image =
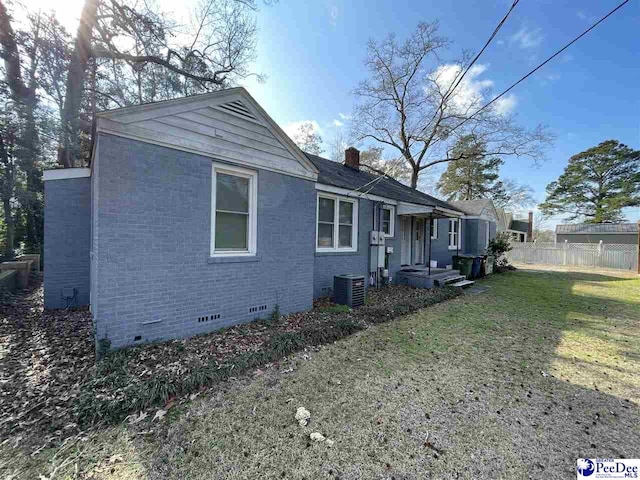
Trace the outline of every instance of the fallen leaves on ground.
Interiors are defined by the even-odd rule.
[[[16,445],[30,450],[48,444],[55,444],[78,433],[80,428],[74,410],[78,397],[91,384],[97,398],[117,401],[124,387],[115,388],[109,381],[95,388],[95,379],[102,377],[95,360],[95,347],[91,314],[87,308],[44,311],[42,281],[40,276],[32,279],[31,286],[23,292],[4,298],[0,304],[0,410],[3,414],[0,423],[0,437],[11,439]],[[338,318],[356,318],[366,322],[366,316],[356,311],[337,311],[327,298],[314,301],[314,310],[290,314],[275,319],[261,320],[186,339],[136,346],[125,350],[123,382],[140,385],[166,375],[181,377],[213,363],[223,365],[230,359],[249,353],[261,351],[265,343],[276,335],[297,332],[304,328],[319,328]],[[384,307],[431,295],[430,291],[401,286],[389,286],[382,289],[368,291],[367,306]],[[153,420],[161,420],[166,412],[174,405],[175,399],[171,399],[154,415]],[[149,414],[143,411],[127,417],[130,424],[141,423]],[[262,375],[265,371],[257,368],[255,375]],[[296,368],[290,365],[284,372],[291,372]],[[189,396],[192,401],[197,397],[196,393]],[[303,354],[302,358],[309,359],[309,355]],[[270,363],[262,368],[271,368]]]

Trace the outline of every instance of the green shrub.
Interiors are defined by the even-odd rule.
[[[266,346],[266,350],[274,353],[278,357],[282,357],[299,350],[305,346],[304,338],[301,334],[292,332],[287,332],[285,333],[280,333],[273,335]]]
[[[111,342],[108,338],[104,338],[99,340],[98,339],[96,350],[96,356],[98,360],[102,359],[104,356],[108,354],[111,348]]]
[[[81,385],[79,398],[74,405],[77,422],[81,425],[97,422],[114,423],[121,420],[128,414],[164,404],[170,397],[187,395],[270,362],[275,361],[311,345],[321,345],[339,340],[365,328],[366,323],[382,323],[460,295],[461,289],[453,287],[424,291],[424,295],[405,299],[394,305],[366,305],[349,314],[338,312],[319,324],[307,326],[296,332],[274,333],[264,345],[261,351],[245,353],[232,358],[220,365],[214,357],[203,364],[190,365],[190,370],[185,374],[164,373],[148,380],[143,380],[130,374],[128,367],[130,361],[135,361],[137,352],[142,347],[127,349],[106,353],[101,361],[97,363],[95,374]],[[269,320],[276,318],[273,313]]]
[[[331,304],[323,308],[322,306],[319,310],[319,311],[325,313],[347,313],[351,312],[351,308],[347,305],[339,304]]]
[[[496,262],[501,261],[503,255],[508,252],[512,250],[511,244],[511,240],[510,235],[506,232],[501,232],[496,235],[495,239],[490,240],[487,250],[488,255],[493,256]]]
[[[281,315],[280,311],[279,304],[276,304],[270,316],[270,320],[273,324],[277,324],[280,320],[281,319]]]

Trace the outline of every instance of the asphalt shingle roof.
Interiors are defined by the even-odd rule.
[[[510,225],[509,229],[512,230],[525,233],[528,232],[528,221],[523,220],[519,220],[513,219],[510,224]]]
[[[611,223],[605,223],[601,224],[562,224],[556,226],[556,234],[586,234],[609,233],[638,233],[638,226],[633,223],[621,223],[617,224]]]
[[[491,209],[491,199],[476,199],[478,200],[458,201],[452,201],[448,203],[450,203],[467,214],[474,216],[478,216],[482,215],[485,211]]]
[[[451,210],[463,212],[451,204],[406,186],[388,177],[383,177],[360,170],[355,170],[342,164],[305,152],[306,155],[319,171],[318,182],[324,184],[351,190],[358,189],[359,192],[366,192],[378,196],[400,201],[428,206],[445,208]]]

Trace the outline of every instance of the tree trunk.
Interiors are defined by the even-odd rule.
[[[9,153],[5,144],[3,136],[0,134],[0,161],[3,165],[2,176],[0,179],[0,195],[3,207],[4,220],[5,224],[5,237],[4,254],[10,258],[13,256],[14,248],[14,222],[11,210],[11,201],[15,187],[13,163],[9,157]]]
[[[419,176],[419,168],[417,167],[413,167],[412,165],[411,182],[411,188],[416,189],[417,189],[418,182]]]
[[[25,95],[24,91],[26,88],[22,79],[19,54],[15,37],[8,12],[2,0],[0,0],[0,46],[2,46],[1,55],[4,61],[6,74],[6,81],[15,100],[18,101]]]
[[[18,140],[19,146],[17,153],[19,163],[26,176],[26,192],[21,200],[24,205],[26,213],[26,242],[29,249],[38,250],[40,243],[38,236],[38,223],[40,218],[38,204],[38,193],[41,189],[41,174],[36,166],[39,145],[38,132],[34,113],[37,103],[35,75],[37,56],[37,46],[39,35],[39,22],[36,26],[34,42],[34,47],[30,54],[29,87],[25,84],[22,74],[19,51],[8,13],[5,6],[0,0],[0,43],[4,60],[7,81],[17,112],[24,123],[24,127]],[[3,202],[7,224],[7,248],[13,250],[14,232],[14,223],[11,208],[11,199],[15,191],[15,176],[12,171],[3,181],[12,183],[11,185],[5,184]]]
[[[5,248],[3,253],[7,259],[13,258],[14,254],[14,230],[15,230],[13,218],[11,211],[10,197],[9,199],[4,193],[3,195],[2,202],[3,206],[5,227]]]
[[[67,168],[76,166],[79,149],[78,140],[79,118],[88,62],[91,57],[91,43],[93,31],[96,21],[96,17],[99,0],[85,0],[77,33],[67,76],[65,100],[62,119],[62,136],[61,145],[58,152],[58,162]]]
[[[34,32],[34,47],[30,54],[30,68],[28,74],[28,86],[26,93],[24,109],[25,125],[23,142],[25,146],[24,157],[21,161],[22,166],[26,174],[26,194],[25,198],[26,222],[25,241],[27,253],[40,253],[42,241],[42,206],[40,200],[39,193],[43,191],[42,173],[37,163],[40,156],[40,143],[39,134],[35,118],[35,110],[38,102],[36,94],[37,85],[36,78],[38,59],[38,48],[40,28],[40,18]]]

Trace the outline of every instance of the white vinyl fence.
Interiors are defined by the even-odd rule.
[[[513,242],[511,251],[505,255],[510,262],[517,263],[542,264],[576,266],[610,268],[636,271],[638,263],[638,246],[626,244],[612,244],[564,243],[547,243],[535,242],[519,243]]]

